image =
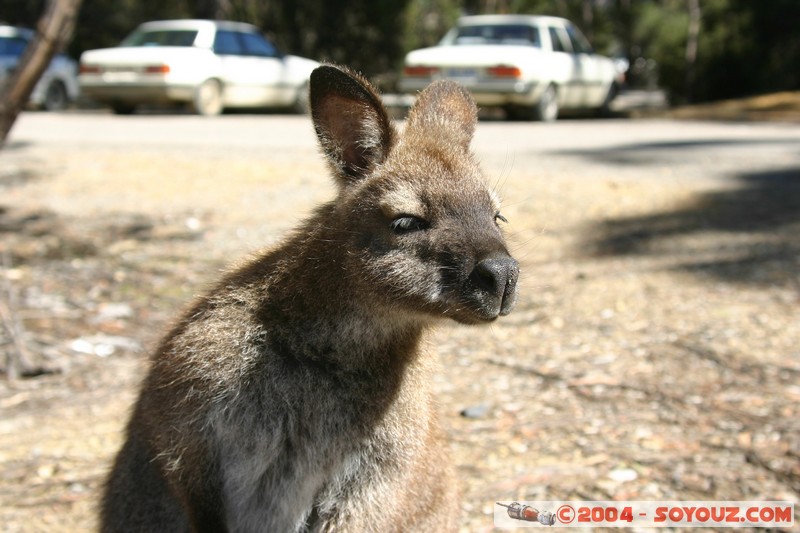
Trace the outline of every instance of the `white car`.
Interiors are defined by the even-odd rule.
[[[448,32],[437,46],[413,51],[407,54],[399,87],[402,92],[416,92],[438,78],[449,78],[462,83],[472,94],[479,106],[502,106],[512,118],[532,118],[550,122],[558,117],[559,109],[607,109],[618,89],[618,72],[612,60],[595,53],[582,33],[567,19],[545,16],[511,15],[484,15],[460,18],[456,26]]]
[[[307,107],[308,82],[311,71],[319,65],[317,61],[284,54],[255,27],[244,23],[202,20],[150,21],[141,25],[117,47],[86,51],[81,55],[79,82],[84,95],[94,100],[111,106],[116,114],[130,114],[140,104],[189,103],[201,115],[217,115],[227,108],[290,108],[302,113]]]
[[[35,86],[29,98],[29,103],[34,106],[43,108],[50,111],[62,110],[68,106],[70,102],[76,100],[79,94],[79,88],[77,79],[78,63],[64,54],[59,53],[55,55]],[[10,79],[11,71],[17,67],[21,56],[34,34],[32,30],[12,26],[0,25],[0,87]]]

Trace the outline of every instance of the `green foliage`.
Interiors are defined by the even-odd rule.
[[[45,0],[3,0],[0,4],[0,23],[33,28],[40,15],[44,12]]]
[[[657,83],[666,84],[666,88],[671,91],[679,91],[683,89],[686,39],[689,17],[684,9],[677,9],[679,2],[649,2],[642,6],[638,14],[638,18],[633,28],[632,41],[637,44],[638,57],[633,58],[635,62],[639,58],[644,60],[651,59],[655,60],[656,71],[636,72],[645,82],[649,82],[648,76],[655,76]]]
[[[460,13],[460,0],[410,0],[405,13],[405,23],[403,41],[403,47],[405,51],[435,45],[454,24]]]
[[[73,56],[78,57],[85,49],[115,46],[137,26],[142,22],[157,19],[185,18],[191,14],[187,1],[175,1],[167,2],[152,0],[83,0],[83,5],[79,17],[70,51]]]
[[[657,62],[659,84],[667,89],[674,101],[686,101],[688,90],[695,101],[729,98],[770,91],[800,89],[800,34],[797,30],[797,23],[800,19],[800,3],[793,0],[772,0],[764,2],[753,2],[749,0],[701,0],[702,11],[695,79],[691,88],[686,86],[686,52],[688,21],[686,0],[663,0],[643,2],[636,15],[632,41],[638,45],[642,56],[653,59]]]
[[[268,30],[282,47],[289,52],[321,60],[347,64],[370,75],[382,73],[394,68],[397,58],[401,57],[403,52],[402,44],[405,31],[403,15],[410,0],[329,0],[325,1],[303,0],[266,3],[266,9],[259,20],[251,21]]]
[[[698,70],[703,75],[696,81],[694,94],[698,100],[733,97],[748,93],[755,89],[746,71],[746,57],[759,46],[753,39],[751,11],[732,9],[730,0],[714,0],[703,3],[703,14],[698,57]]]
[[[731,0],[731,10],[735,12],[747,12],[749,16],[747,30],[752,33],[748,41],[749,47],[740,53],[741,62],[736,68],[749,79],[748,90],[754,92],[766,92],[782,90],[800,90],[800,9],[800,3],[796,0],[774,0],[755,2],[748,0]],[[737,39],[741,36],[732,33],[730,38]]]

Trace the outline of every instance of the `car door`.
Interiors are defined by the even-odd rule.
[[[598,57],[587,40],[577,27],[567,23],[565,27],[569,39],[575,63],[578,71],[576,78],[578,89],[576,96],[576,105],[580,107],[595,107],[601,104],[605,97],[605,87],[603,83],[601,65]]]
[[[282,59],[276,48],[256,33],[231,30],[219,30],[216,35],[214,45],[214,52],[220,57],[223,81],[225,88],[225,97],[226,105],[243,107],[250,106],[265,106],[280,105],[284,71]]]
[[[579,105],[582,94],[580,84],[581,77],[580,64],[573,53],[569,37],[563,27],[557,26],[549,26],[548,31],[552,49],[552,80],[557,83],[559,92],[559,106],[566,108],[573,108]]]

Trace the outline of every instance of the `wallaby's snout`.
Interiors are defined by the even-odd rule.
[[[469,278],[476,292],[476,296],[487,319],[493,319],[501,315],[506,315],[510,313],[516,303],[517,295],[516,287],[519,274],[519,266],[516,260],[507,255],[487,257],[476,264]]]

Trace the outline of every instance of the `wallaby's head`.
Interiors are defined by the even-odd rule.
[[[370,298],[370,303],[401,312],[448,317],[464,323],[485,323],[510,312],[516,302],[519,269],[516,261],[509,255],[500,225],[504,222],[496,196],[487,186],[469,147],[476,124],[477,109],[469,94],[455,82],[437,81],[420,93],[401,135],[397,132],[374,89],[361,77],[343,68],[328,65],[317,68],[311,75],[310,96],[314,128],[340,190],[328,221],[342,252],[342,275],[352,282],[354,298]]]

